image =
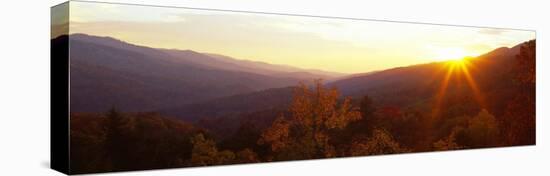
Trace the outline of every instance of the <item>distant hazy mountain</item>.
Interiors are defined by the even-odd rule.
[[[276,76],[268,74],[260,74],[259,71],[244,69],[248,67],[228,63],[207,55],[188,50],[181,51],[158,49],[129,44],[109,37],[99,37],[80,34],[70,35],[70,45],[71,107],[71,111],[104,111],[113,105],[124,111],[147,111],[170,107],[174,105],[194,103],[216,98],[257,91],[272,88],[292,86],[297,84],[304,77],[290,75],[282,76]]]
[[[275,76],[286,77],[288,76],[300,78],[308,80],[321,78],[325,80],[331,80],[345,75],[345,74],[314,69],[303,69],[285,65],[268,64],[268,63],[256,61],[244,60],[236,59],[231,57],[218,54],[214,54],[208,53],[209,56],[219,59],[219,61],[238,65],[245,69],[255,73],[272,75]]]

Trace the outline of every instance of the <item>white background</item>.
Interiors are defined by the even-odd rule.
[[[549,51],[550,32],[549,5],[542,0],[517,0],[513,1],[495,0],[486,1],[472,0],[457,0],[450,2],[438,0],[380,0],[369,2],[345,0],[332,0],[323,2],[312,0],[226,0],[222,2],[214,0],[100,0],[110,2],[120,2],[250,11],[313,15],[430,23],[527,29],[537,30],[537,146],[522,147],[397,155],[280,163],[245,165],[119,173],[112,175],[154,175],[158,176],[181,175],[267,176],[308,175],[480,175],[549,175],[550,151],[549,124],[548,119],[550,103],[549,94]],[[49,168],[49,40],[50,6],[63,2],[63,0],[10,0],[3,2],[0,8],[0,160],[0,175],[19,175],[34,176],[63,175]]]

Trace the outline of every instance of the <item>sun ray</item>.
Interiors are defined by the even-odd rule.
[[[474,98],[478,104],[482,108],[487,108],[484,101],[484,97],[482,94],[476,81],[473,77],[470,71],[471,65],[470,58],[464,58],[464,59],[448,61],[445,64],[443,68],[447,70],[445,76],[442,81],[438,91],[435,98],[435,101],[432,113],[432,116],[434,119],[440,115],[443,103],[445,99],[446,94],[449,90],[449,85],[452,79],[460,80],[465,79],[467,83],[473,94]]]
[[[451,76],[452,76],[456,65],[447,63],[446,65],[445,63],[445,67],[447,67],[447,71],[436,97],[436,101],[435,106],[433,110],[432,117],[434,117],[434,118],[438,116],[441,110],[440,110],[442,102],[444,98],[446,91],[448,87]]]
[[[470,66],[470,62],[467,60],[463,60],[459,65],[461,71],[464,76],[465,77],[468,84],[474,94],[474,97],[478,103],[481,107],[482,108],[486,108],[485,106],[484,99],[478,86],[476,82],[472,76],[471,75],[469,70]]]

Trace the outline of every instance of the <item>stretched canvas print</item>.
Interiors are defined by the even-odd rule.
[[[393,154],[532,145],[536,144],[535,91],[535,31],[528,30],[427,24],[220,10],[72,1],[51,8],[52,128],[52,168],[70,174],[190,167]]]

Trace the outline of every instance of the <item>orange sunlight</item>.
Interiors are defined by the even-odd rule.
[[[486,108],[485,105],[483,96],[475,80],[471,74],[470,70],[473,66],[472,67],[471,57],[465,57],[461,59],[451,60],[446,62],[444,68],[446,72],[445,76],[438,91],[434,108],[432,116],[437,118],[441,110],[442,104],[446,94],[449,84],[450,80],[454,77],[465,78],[469,87],[474,95],[474,97],[478,103],[482,108]]]

